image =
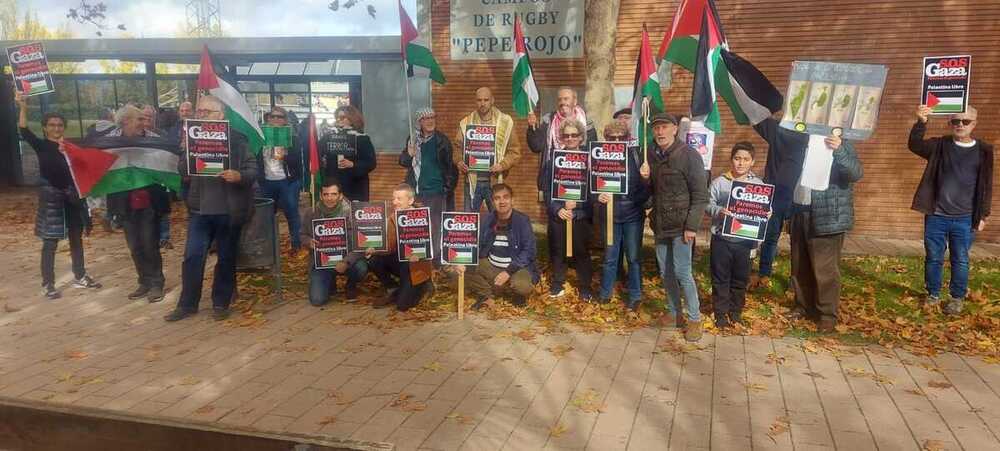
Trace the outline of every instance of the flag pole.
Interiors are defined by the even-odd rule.
[[[642,122],[642,137],[643,160],[645,164],[648,164],[648,137],[649,105],[649,97],[643,97],[641,106]]]
[[[407,112],[409,128],[408,137],[408,143],[413,144],[413,133],[415,129],[413,118],[409,85],[409,80],[406,68],[406,61],[404,58],[401,65],[404,84],[405,88],[407,107]]]
[[[463,271],[458,274],[458,288],[457,309],[458,319],[463,321],[464,317],[464,305],[465,283],[465,271]]]
[[[606,224],[606,247],[611,247],[613,240],[613,223],[614,214],[613,210],[614,194],[611,194],[611,200],[606,205],[607,212],[606,213],[607,217]]]
[[[566,257],[573,257],[573,245],[572,247],[573,239],[573,231],[572,226],[573,221],[571,216],[571,219],[566,221]],[[572,216],[572,210],[569,210],[571,214]]]

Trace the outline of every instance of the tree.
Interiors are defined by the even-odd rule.
[[[36,40],[65,39],[72,38],[73,34],[66,23],[53,31],[41,23],[37,14],[28,9],[24,11],[23,16],[19,12],[18,0],[0,0],[0,37],[4,40]],[[77,73],[82,71],[81,63],[63,62],[50,63],[49,68],[54,73]],[[19,22],[18,17],[24,18]]]
[[[613,112],[614,96],[615,51],[617,23],[621,0],[587,0],[585,9],[584,42],[586,65],[586,77],[584,101],[588,119],[592,119],[597,130],[602,134],[604,126],[610,121]]]

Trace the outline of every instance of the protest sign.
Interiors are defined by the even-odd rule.
[[[223,171],[230,169],[231,162],[230,141],[230,129],[228,121],[205,120],[187,119],[185,123],[185,144],[188,174],[192,176],[216,176]]]
[[[479,213],[459,212],[442,212],[442,223],[443,228],[442,235],[441,263],[447,265],[477,265],[479,260]]]
[[[326,135],[326,149],[325,151],[329,158],[335,156],[338,162],[344,159],[352,161],[356,161],[358,152],[358,136],[353,134],[339,133]]]
[[[589,144],[590,150],[590,158],[589,162],[590,172],[589,180],[590,192],[596,194],[604,193],[615,194],[628,194],[628,159],[627,142],[592,142]]]
[[[41,42],[35,42],[5,48],[10,64],[15,89],[26,96],[31,96],[54,92],[54,85],[43,46]]]
[[[775,189],[774,185],[753,183],[734,180],[726,208],[732,214],[725,216],[722,231],[723,236],[760,242],[764,240],[769,215]]]
[[[339,263],[344,261],[348,253],[347,219],[343,217],[316,219],[312,220],[312,237],[314,245],[314,268],[319,269],[332,269]]]
[[[292,147],[292,130],[290,126],[282,126],[278,127],[272,126],[263,126],[262,130],[264,134],[264,147],[282,147],[286,149]]]
[[[364,252],[370,249],[377,251],[388,251],[386,204],[382,202],[352,202],[352,211],[353,233],[351,239],[351,252]]]
[[[861,140],[869,138],[874,131],[888,70],[887,66],[879,65],[802,61],[794,61],[792,67],[788,89],[785,99],[784,115],[780,123],[784,128],[810,134],[825,135],[838,134],[846,139]]]
[[[971,55],[927,57],[923,58],[923,74],[921,103],[933,109],[931,114],[951,114],[964,113],[968,107],[972,60]]]
[[[587,199],[587,189],[589,153],[585,152],[561,150],[553,150],[552,188],[552,199],[566,201],[582,201]]]
[[[433,245],[431,231],[430,207],[408,209],[397,210],[395,214],[397,235],[397,253],[400,262],[410,261],[410,257],[415,257],[419,260],[433,260]]]
[[[463,146],[464,156],[464,160],[470,171],[485,172],[489,172],[490,168],[496,163],[496,126],[488,125],[468,125],[464,133],[464,142]]]
[[[715,134],[712,130],[705,127],[704,123],[700,121],[692,121],[686,135],[686,142],[691,148],[697,151],[702,158],[705,170],[707,171],[711,169],[712,160],[714,151],[714,144]]]

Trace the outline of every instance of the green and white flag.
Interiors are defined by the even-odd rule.
[[[514,30],[514,50],[512,84],[513,107],[518,117],[525,117],[534,109],[538,102],[539,96],[534,80],[529,55],[524,40],[519,18],[515,15]]]
[[[197,84],[198,89],[205,90],[224,104],[225,119],[229,121],[231,129],[235,130],[247,137],[249,150],[255,155],[259,155],[264,142],[264,135],[243,95],[232,86],[216,74],[208,48],[204,46],[201,58],[200,71]]]
[[[401,51],[404,62],[407,66],[407,75],[411,77],[417,75],[426,76],[440,84],[446,84],[445,76],[433,55],[426,37],[420,35],[416,28],[403,7],[400,0],[399,9],[401,36]]]

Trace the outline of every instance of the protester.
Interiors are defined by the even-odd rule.
[[[613,120],[627,130],[629,130],[632,125],[632,108],[628,107],[619,110],[613,113]],[[606,135],[604,140],[610,140]]]
[[[344,187],[344,196],[354,201],[366,202],[370,200],[369,187],[369,174],[376,169],[377,161],[374,148],[369,136],[364,133],[365,126],[364,119],[360,111],[352,106],[346,105],[338,108],[335,112],[335,124],[319,143],[321,151],[326,151],[328,142],[332,135],[349,135],[356,136],[357,142],[357,152],[355,156],[345,157],[325,154],[324,178],[336,180]]]
[[[417,202],[430,208],[433,230],[441,231],[441,214],[447,206],[446,197],[456,186],[458,171],[453,159],[451,142],[445,134],[436,129],[436,114],[431,108],[424,108],[417,111],[416,115],[420,128],[412,135],[413,143],[409,138],[399,158],[399,164],[407,169],[405,182],[415,189]],[[433,234],[434,248],[440,250],[440,233]]]
[[[483,307],[492,305],[496,296],[510,294],[510,303],[516,306],[524,306],[535,285],[541,280],[536,263],[536,242],[530,219],[526,214],[514,209],[514,194],[512,188],[505,184],[497,184],[491,187],[492,199],[495,210],[483,215],[480,222],[479,262],[475,267],[452,266],[454,274],[465,273],[466,282],[474,302],[472,308],[477,310]]]
[[[629,310],[636,311],[641,303],[642,296],[641,283],[641,252],[645,211],[644,207],[650,196],[649,187],[642,182],[638,171],[643,160],[637,147],[629,147],[627,151],[628,185],[628,193],[624,195],[612,195],[604,192],[597,197],[596,211],[606,211],[607,202],[613,202],[613,230],[612,241],[605,249],[599,297],[602,303],[610,302],[614,285],[620,270],[623,254],[628,263],[627,280],[628,299],[624,303]],[[604,135],[606,141],[628,141],[627,128],[619,123],[612,123],[605,126]],[[605,212],[603,222],[606,228],[607,217]]]
[[[585,200],[581,202],[553,200],[550,182],[543,189],[548,215],[548,224],[549,254],[553,273],[549,293],[552,298],[559,297],[565,294],[564,286],[566,278],[567,230],[567,220],[572,224],[572,248],[574,264],[578,281],[577,287],[580,301],[589,301],[593,298],[591,286],[593,271],[590,255],[592,204]],[[580,150],[585,138],[583,124],[575,119],[567,119],[560,122],[559,138],[565,150]],[[543,167],[543,172],[546,179],[552,181],[553,159],[550,158]]]
[[[166,138],[174,142],[179,147],[184,138],[184,120],[191,118],[192,114],[192,106],[191,102],[185,101],[180,104],[176,112],[168,109],[161,112],[159,116],[160,120],[160,124],[163,129]],[[170,237],[170,219],[169,215],[164,215],[161,220],[160,227],[160,249],[173,249],[173,245]],[[176,200],[181,193],[175,193],[170,191],[171,201]]]
[[[136,189],[108,194],[107,199],[107,212],[113,217],[118,218],[124,227],[125,237],[135,267],[137,278],[137,287],[126,297],[131,300],[146,298],[152,303],[161,301],[164,296],[164,278],[160,248],[160,231],[161,219],[168,216],[170,211],[169,195],[163,186],[155,184]],[[128,139],[147,137],[159,137],[151,128],[152,122],[148,112],[127,104],[117,112],[115,118],[119,128],[110,132],[105,136],[118,136]]]
[[[292,145],[286,148],[282,146],[266,147],[262,149],[258,165],[257,173],[263,176],[259,183],[263,196],[273,200],[276,206],[276,211],[280,209],[284,214],[288,225],[291,249],[296,253],[301,247],[300,235],[301,219],[299,212],[299,194],[301,190],[300,180],[302,163],[302,155],[293,141]],[[288,112],[280,106],[273,106],[266,117],[267,125],[271,127],[288,127]]]
[[[994,157],[992,145],[971,135],[977,124],[977,110],[970,105],[964,113],[950,115],[949,123],[953,134],[924,140],[931,108],[921,104],[917,109],[917,121],[912,128],[909,139],[909,150],[928,162],[914,196],[911,208],[924,214],[925,269],[924,274],[928,305],[936,305],[940,303],[944,254],[948,249],[951,268],[950,299],[943,309],[945,313],[955,315],[961,313],[964,299],[968,291],[969,253],[976,231],[983,231],[991,211]]]
[[[527,119],[528,125],[525,137],[532,152],[541,154],[537,179],[537,187],[541,194],[551,182],[544,170],[545,165],[551,165],[552,149],[565,149],[565,145],[560,138],[560,129],[563,122],[570,119],[575,119],[586,127],[586,134],[582,142],[596,141],[598,138],[592,122],[588,120],[585,112],[577,103],[577,94],[572,88],[562,87],[557,92],[557,110],[544,115],[540,122],[534,112],[529,113]]]
[[[703,161],[699,153],[677,138],[678,119],[672,115],[661,112],[650,119],[655,143],[648,153],[648,161],[639,168],[642,179],[651,186],[653,198],[650,220],[656,241],[656,255],[663,284],[668,296],[667,311],[659,320],[662,327],[682,327],[681,304],[681,290],[686,301],[687,324],[684,336],[689,341],[701,340],[702,332],[698,291],[692,272],[692,249],[709,197]]]
[[[722,231],[725,217],[731,214],[726,208],[734,181],[759,183],[763,181],[751,171],[754,163],[755,149],[751,143],[744,141],[735,144],[731,151],[731,169],[713,180],[710,187],[710,199],[707,211],[712,221],[710,249],[710,263],[712,283],[712,297],[716,327],[722,329],[741,323],[746,291],[750,275],[751,259],[750,251],[756,246],[754,241],[723,236]]]
[[[82,237],[84,231],[89,235],[91,227],[90,217],[85,201],[80,198],[74,183],[66,158],[61,149],[66,123],[62,115],[50,112],[43,115],[41,122],[44,139],[40,139],[28,128],[27,113],[27,99],[15,89],[14,95],[18,110],[18,125],[21,136],[35,150],[41,178],[35,227],[35,235],[43,241],[40,262],[43,295],[49,299],[57,299],[62,295],[55,287],[55,256],[59,240],[68,237],[74,277],[72,287],[77,288],[101,288],[100,284],[86,273]]]
[[[314,265],[310,267],[309,278],[309,302],[315,306],[322,306],[327,303],[331,294],[336,292],[336,282],[337,276],[346,276],[346,285],[344,291],[344,301],[348,303],[356,303],[358,296],[357,286],[367,274],[368,268],[366,257],[373,255],[370,248],[367,254],[352,252],[333,269],[316,269]],[[303,223],[307,226],[302,229],[301,240],[310,249],[315,253],[315,246],[311,232],[314,219],[322,219],[342,217],[347,219],[347,236],[351,236],[352,232],[351,209],[351,201],[342,194],[340,182],[333,179],[325,179],[322,185],[320,202],[303,216]],[[315,261],[315,257],[311,255],[310,263]]]
[[[216,241],[218,258],[215,268],[212,291],[213,315],[214,320],[224,320],[230,316],[229,306],[232,299],[236,281],[235,272],[236,258],[242,225],[249,220],[253,209],[253,184],[257,174],[258,165],[256,157],[248,149],[246,137],[231,129],[231,169],[223,171],[216,177],[190,177],[189,190],[185,198],[189,213],[187,239],[182,269],[182,289],[176,309],[165,317],[165,321],[177,321],[197,313],[202,291],[205,262],[210,244]],[[223,102],[210,94],[199,97],[196,113],[198,119],[221,120],[225,119]],[[182,158],[178,168],[182,176],[188,176],[186,161]]]
[[[467,174],[464,199],[464,210],[471,212],[479,212],[484,202],[488,211],[494,211],[492,199],[491,187],[506,175],[520,158],[521,154],[520,148],[516,146],[508,148],[509,140],[513,126],[512,118],[495,107],[495,99],[491,90],[486,87],[481,87],[475,92],[477,109],[462,119],[459,124],[454,159],[457,163],[459,171],[463,174]],[[464,146],[465,130],[468,125],[491,125],[496,127],[496,139],[495,143],[496,161],[489,169],[489,177],[475,171],[470,171],[463,154]]]
[[[862,166],[852,145],[836,136],[828,136],[825,141],[827,148],[832,152],[833,162],[830,173],[829,188],[819,191],[803,187],[800,181],[794,190],[790,230],[791,240],[791,286],[795,294],[796,306],[791,315],[793,319],[807,318],[817,322],[818,331],[822,333],[833,332],[837,323],[838,307],[841,287],[839,263],[845,235],[853,226],[854,214],[853,185],[863,177]]]
[[[421,261],[415,256],[411,256],[409,261],[399,262],[397,254],[397,235],[395,217],[395,210],[423,207],[420,203],[415,202],[415,194],[413,188],[406,184],[400,184],[394,190],[392,196],[392,209],[388,213],[388,252],[375,255],[371,260],[371,270],[377,274],[387,291],[387,296],[377,299],[372,306],[376,308],[383,308],[394,304],[398,311],[405,312],[417,305],[431,288],[431,278],[433,271],[433,264],[429,261]],[[397,284],[392,281],[390,275],[398,277],[398,288],[394,288]]]

